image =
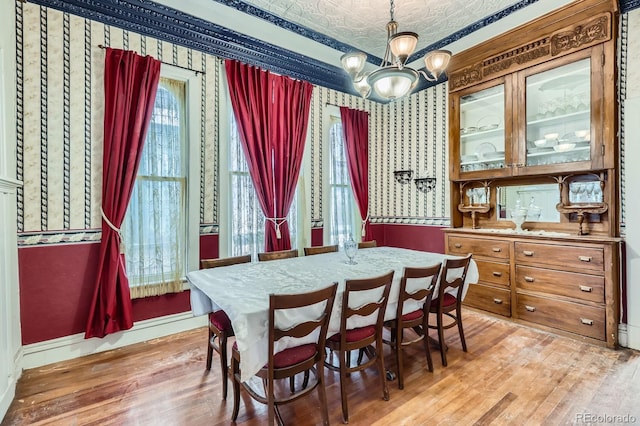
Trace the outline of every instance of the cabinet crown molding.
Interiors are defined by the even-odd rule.
[[[453,65],[449,74],[449,91],[451,92],[523,69],[538,63],[575,52],[579,50],[612,40],[613,36],[612,26],[613,18],[612,12],[602,12],[593,17],[572,23],[548,32],[539,31],[535,39],[527,43],[514,46],[496,53],[491,47],[498,43],[491,39],[485,43],[487,55],[483,57],[471,58],[467,52],[463,52],[456,57],[452,58]],[[523,40],[518,35],[521,29],[515,29],[513,40]],[[457,69],[455,63],[459,64]]]

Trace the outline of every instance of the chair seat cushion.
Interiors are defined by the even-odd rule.
[[[443,299],[443,306],[446,307],[452,306],[456,304],[457,300],[454,296],[448,293],[445,293]],[[434,299],[431,303],[431,308],[437,308],[438,304],[438,299]]]
[[[366,338],[375,335],[376,330],[374,325],[373,325],[347,330],[346,335],[346,342],[355,342]],[[339,342],[341,337],[340,332],[330,337],[328,340],[336,342]]]
[[[227,315],[223,310],[219,310],[209,314],[209,319],[210,323],[220,330],[222,331],[231,332],[233,331],[230,319]]]
[[[291,366],[311,358],[316,354],[316,343],[307,344],[288,348],[274,355],[274,368],[283,368]]]
[[[404,321],[408,321],[423,317],[423,311],[420,309],[415,311],[407,313],[402,315],[402,320]]]
[[[307,360],[316,354],[316,344],[312,343],[288,348],[274,355],[274,368],[283,368],[294,365],[300,362]],[[232,350],[236,351],[238,350],[237,341],[233,341]],[[266,364],[263,368],[267,368]]]

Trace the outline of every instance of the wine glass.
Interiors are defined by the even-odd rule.
[[[358,247],[356,242],[353,239],[351,235],[350,234],[348,238],[344,243],[344,249],[345,253],[348,258],[348,262],[345,262],[350,265],[354,265],[358,263],[353,260],[353,259],[356,255]]]

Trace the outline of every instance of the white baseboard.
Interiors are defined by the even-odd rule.
[[[20,367],[22,360],[22,348],[19,349],[14,358],[13,363],[14,368],[12,373],[9,377],[7,386],[0,397],[0,422],[4,417],[15,396],[15,393],[17,382],[21,375],[22,371]]]
[[[207,315],[194,317],[190,311],[146,320],[135,323],[132,329],[112,334],[101,339],[97,338],[85,339],[83,333],[23,346],[22,369],[34,368],[53,363],[118,348],[129,345],[205,326],[207,325]]]
[[[0,397],[0,422],[4,417],[4,416],[8,410],[15,396],[16,384],[15,376],[9,378],[9,382],[7,387],[4,392]]]
[[[629,324],[626,324],[625,333],[626,341],[624,345],[622,341],[619,337],[620,345],[622,346],[638,350],[640,350],[640,326],[633,325]]]

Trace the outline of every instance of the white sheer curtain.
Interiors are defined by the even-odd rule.
[[[230,194],[230,238],[231,256],[250,254],[257,260],[257,253],[264,251],[264,224],[265,218],[258,201],[241,146],[236,121],[231,113],[229,152]],[[287,217],[291,238],[292,249],[297,247],[297,192]]]
[[[186,122],[185,111],[186,86],[185,82],[161,78],[158,89],[154,109],[129,207],[123,225],[123,234],[127,272],[129,278],[132,298],[152,296],[181,291],[183,278],[186,273],[186,187],[187,179],[185,131]]]
[[[334,118],[335,122],[331,124],[329,137],[330,149],[330,171],[329,175],[330,195],[330,217],[329,226],[330,244],[341,244],[351,235],[357,242],[359,236],[355,234],[357,229],[355,225],[355,218],[354,201],[347,166],[347,160],[342,131],[342,123],[336,118]]]

